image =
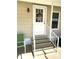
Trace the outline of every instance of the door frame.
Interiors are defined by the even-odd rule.
[[[46,35],[46,26],[47,22],[46,24],[47,18],[47,7],[46,6],[38,5],[33,5],[33,36],[34,34],[34,28],[35,20],[34,22],[35,18],[35,10],[34,12],[35,8],[41,8],[39,9],[44,8],[45,8],[46,11],[44,23],[45,23],[44,28],[45,28],[44,31],[45,29],[45,34],[43,35]]]

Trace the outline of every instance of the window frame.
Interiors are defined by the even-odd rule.
[[[59,26],[60,16],[60,11],[53,11],[52,14],[53,17],[53,13],[59,13],[58,19],[58,23],[57,28],[52,28],[52,30],[59,30]],[[52,18],[52,20],[53,20],[53,19]]]

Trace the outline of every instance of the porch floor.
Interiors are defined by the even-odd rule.
[[[35,52],[35,57],[33,58],[33,56],[31,52],[27,53],[23,53],[23,54],[18,56],[18,59],[57,59],[61,59],[61,48],[59,46],[58,48],[50,49],[38,51]]]

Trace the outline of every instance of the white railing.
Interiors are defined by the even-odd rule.
[[[54,44],[54,42],[52,42],[56,48],[57,47],[59,46],[59,36],[57,36],[57,35],[52,29],[49,25],[47,25],[48,29],[49,27],[50,29],[49,37],[51,41],[53,41],[52,37],[52,33],[56,39],[57,37],[57,44]],[[56,47],[56,45],[57,45],[57,46]]]
[[[59,36],[57,36],[57,35],[53,30],[52,33],[54,36],[55,37],[57,38],[57,44],[56,44],[58,48],[59,44]]]
[[[33,40],[34,52],[36,49],[36,44],[34,43],[36,43],[35,39],[35,35],[33,35]]]
[[[36,46],[35,35],[33,33],[33,47],[34,59],[35,57]]]

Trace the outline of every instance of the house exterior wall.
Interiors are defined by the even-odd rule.
[[[32,18],[33,14],[32,16],[33,11],[32,8],[32,4],[27,3],[23,2],[18,2],[17,5],[17,32],[22,33],[26,34],[25,35],[25,37],[32,37]],[[30,12],[28,14],[27,9],[28,8],[30,8]]]
[[[61,0],[52,0],[53,4],[53,6],[61,6]]]
[[[18,1],[17,6],[17,32],[20,33],[24,33],[25,35],[25,37],[32,37],[33,33],[32,30],[33,32],[33,5],[35,5],[31,3],[21,2]],[[46,27],[46,31],[49,36],[50,26],[50,22],[51,18],[50,20],[51,14],[51,7],[52,6],[48,5],[49,6],[45,5],[47,8],[47,14]],[[30,10],[30,12],[28,14],[27,9],[28,7]]]

